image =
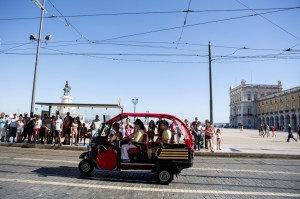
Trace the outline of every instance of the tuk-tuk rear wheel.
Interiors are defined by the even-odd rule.
[[[166,185],[173,181],[174,175],[172,170],[168,168],[163,168],[159,169],[156,173],[156,178],[161,184],[165,184]]]
[[[80,172],[84,175],[89,175],[94,169],[94,167],[89,160],[82,160],[79,164],[79,168]]]

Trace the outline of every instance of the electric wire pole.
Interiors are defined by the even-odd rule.
[[[31,105],[30,114],[33,114],[34,112],[35,99],[36,85],[38,69],[39,54],[41,41],[42,28],[44,12],[45,12],[45,0],[43,0],[43,3],[41,7],[41,14],[40,21],[39,32],[37,48],[36,56],[35,67],[34,74],[33,85],[32,94]]]
[[[213,106],[212,91],[212,76],[211,61],[211,51],[210,40],[209,42],[208,48],[209,52],[209,78],[210,94],[210,121],[212,125],[213,123]]]

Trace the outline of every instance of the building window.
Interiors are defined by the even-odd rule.
[[[254,100],[257,100],[257,93],[254,93]]]
[[[251,93],[249,91],[247,94],[247,99],[250,100],[251,100]]]
[[[264,97],[264,93],[262,93],[261,96],[262,99]]]
[[[293,99],[292,104],[292,109],[295,109],[295,103]]]
[[[274,105],[270,104],[270,112],[273,112],[273,106]]]
[[[289,103],[286,99],[286,110],[289,110]]]
[[[251,114],[251,107],[248,107],[248,115]]]
[[[283,111],[283,103],[281,101],[280,106],[280,111]]]

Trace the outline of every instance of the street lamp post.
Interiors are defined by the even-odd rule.
[[[42,6],[38,0],[32,0],[41,10],[40,24],[39,29],[39,33],[37,45],[36,59],[35,64],[34,76],[33,83],[32,97],[31,104],[31,108],[30,112],[32,113],[34,112],[35,96],[36,84],[38,68],[39,53],[40,49],[41,39],[42,30],[43,18],[45,10],[44,8],[45,4],[45,0],[43,0],[43,2]],[[30,36],[30,39],[34,39],[34,37]]]
[[[138,102],[138,98],[134,97],[132,100],[132,102],[134,105],[134,114],[136,111],[136,105]],[[135,116],[134,119],[135,121]]]

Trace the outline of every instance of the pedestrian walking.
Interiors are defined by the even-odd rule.
[[[35,144],[39,143],[40,133],[42,125],[41,115],[40,117],[40,115],[36,115],[35,117],[36,119],[34,129],[34,144]]]
[[[78,122],[76,118],[73,118],[72,125],[71,134],[71,138],[70,142],[71,146],[73,144],[77,145],[76,140],[78,132]],[[75,141],[74,139],[75,137]]]
[[[217,129],[216,133],[217,143],[217,150],[221,150],[220,146],[222,141],[223,141],[222,138],[221,132],[220,129]]]
[[[208,124],[206,125],[205,136],[205,140],[207,148],[205,149],[210,150],[212,151],[210,152],[214,152],[213,149],[212,137],[213,135],[213,129],[211,124],[209,121],[205,124]]]
[[[87,126],[86,128],[85,123],[83,123],[81,128],[80,135],[80,142],[82,142],[82,137],[84,140],[84,144],[85,146],[85,142],[88,131]]]
[[[91,125],[92,133],[91,137],[93,137],[93,136],[98,130],[101,125],[101,122],[98,115],[96,115],[95,118],[95,120],[93,120]]]
[[[78,144],[79,142],[79,140],[81,132],[82,124],[80,120],[80,117],[77,116],[76,118],[78,125],[77,131],[77,135],[75,139],[75,143]]]
[[[53,121],[53,122],[55,137],[55,144],[61,145],[61,137],[63,126],[63,121],[60,116],[58,111],[56,112],[56,116]]]
[[[24,129],[22,134],[22,138],[21,142],[24,143],[26,138],[27,138],[28,130],[28,124],[30,120],[30,117],[28,117],[28,113],[26,111],[24,114],[23,121],[24,127],[23,125]]]
[[[21,143],[22,139],[22,136],[24,129],[23,117],[21,116],[20,116],[18,121],[17,134],[17,138],[16,142],[19,143]]]
[[[52,143],[52,139],[50,138],[53,136],[51,136],[53,132],[52,131],[52,120],[49,116],[46,121],[45,128],[45,143],[50,144]]]
[[[300,125],[298,125],[297,128],[297,139],[300,140]]]
[[[243,125],[240,125],[240,132],[243,133]]]
[[[150,142],[154,142],[155,131],[156,127],[155,123],[152,119],[149,123],[148,128],[148,141]],[[131,134],[127,135],[128,136]]]
[[[28,137],[27,143],[31,143],[32,139],[32,136],[34,133],[35,122],[36,122],[35,118],[32,114],[29,121],[27,124],[27,131],[28,129],[27,134],[27,139]]]
[[[199,150],[200,152],[201,145],[201,141],[202,129],[201,122],[199,121],[197,121],[197,123],[195,127],[191,127],[193,133],[192,133],[194,137],[194,150]]]
[[[10,142],[10,137],[13,137],[13,142],[15,142],[16,135],[18,126],[18,120],[16,112],[15,114],[14,112],[13,117],[10,121],[9,124],[9,134],[6,139],[7,142]]]
[[[40,143],[45,144],[46,140],[46,122],[48,118],[48,115],[46,114],[45,113],[42,119],[42,124],[39,136]]]
[[[67,114],[63,121],[63,134],[65,138],[64,143],[64,144],[69,145],[70,143],[70,135],[71,133],[72,119],[73,121],[72,117],[71,117],[69,112],[67,112]]]
[[[276,129],[273,125],[271,129],[272,133],[272,137],[276,137],[275,131]]]
[[[8,120],[5,116],[5,113],[3,112],[2,111],[0,118],[0,130],[1,142],[5,142],[4,141],[7,131]]]
[[[289,123],[288,125],[288,137],[287,142],[289,142],[290,138],[293,139],[297,142],[297,139],[294,138],[292,131],[291,125]]]

